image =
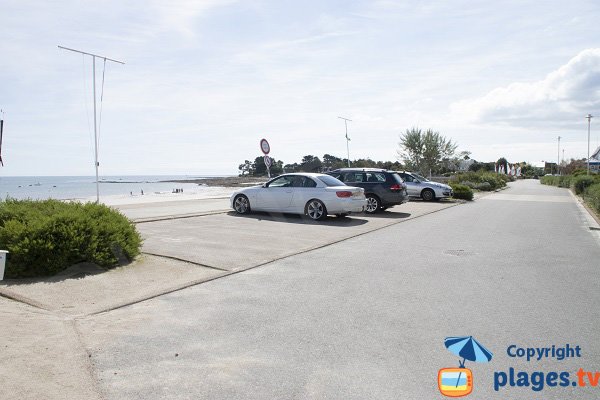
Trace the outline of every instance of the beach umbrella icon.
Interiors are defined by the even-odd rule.
[[[447,337],[444,341],[446,348],[454,354],[462,357],[462,361],[459,361],[460,365],[459,368],[465,368],[464,364],[466,360],[483,363],[488,362],[492,359],[493,354],[471,336],[466,336],[462,337]],[[461,375],[459,372],[459,376],[457,380],[457,386]]]
[[[449,337],[445,338],[444,343],[447,349],[457,356],[464,358],[460,363],[460,368],[464,368],[464,364],[466,360],[483,363],[488,362],[492,359],[493,354],[471,336],[467,336],[463,337]]]

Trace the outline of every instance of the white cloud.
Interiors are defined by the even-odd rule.
[[[600,110],[600,48],[584,50],[564,65],[549,74],[541,81],[525,83],[516,82],[504,87],[499,87],[480,98],[458,102],[451,105],[451,111],[457,117],[474,122],[516,126],[522,127],[566,129],[581,126],[583,118],[587,113]]]
[[[171,0],[167,2],[160,0],[154,0],[151,5],[160,21],[159,27],[165,31],[174,30],[185,36],[190,37],[195,36],[195,19],[207,12],[217,7],[221,7],[228,6],[237,0]]]

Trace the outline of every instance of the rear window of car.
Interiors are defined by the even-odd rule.
[[[404,181],[401,176],[397,173],[394,173],[390,174],[392,180],[397,183],[404,183]]]
[[[376,172],[369,172],[367,173],[366,174],[366,182],[373,183],[381,183],[386,182],[386,178],[384,173]]]
[[[360,172],[348,172],[344,174],[343,180],[344,182],[353,183],[360,183],[365,181],[364,173]]]
[[[331,176],[325,175],[323,176],[319,176],[318,179],[323,182],[326,186],[345,186],[345,184],[339,180]]]

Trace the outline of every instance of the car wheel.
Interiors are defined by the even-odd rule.
[[[373,195],[368,195],[366,196],[367,200],[367,204],[365,208],[365,212],[372,214],[378,212],[380,208],[380,201],[377,196]]]
[[[317,221],[322,220],[327,217],[327,211],[325,205],[319,199],[314,199],[309,201],[306,205],[305,210],[306,215],[313,220]]]
[[[235,197],[233,204],[234,209],[237,213],[242,214],[246,214],[250,212],[250,204],[248,198],[244,195],[239,195]]]
[[[431,201],[435,200],[435,193],[430,189],[424,189],[421,193],[421,198],[425,201]]]

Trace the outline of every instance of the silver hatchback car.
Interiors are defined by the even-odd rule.
[[[432,201],[450,197],[453,195],[453,191],[451,187],[445,184],[431,181],[422,176],[412,172],[397,172],[406,183],[408,195],[411,197],[419,197],[426,201]]]

